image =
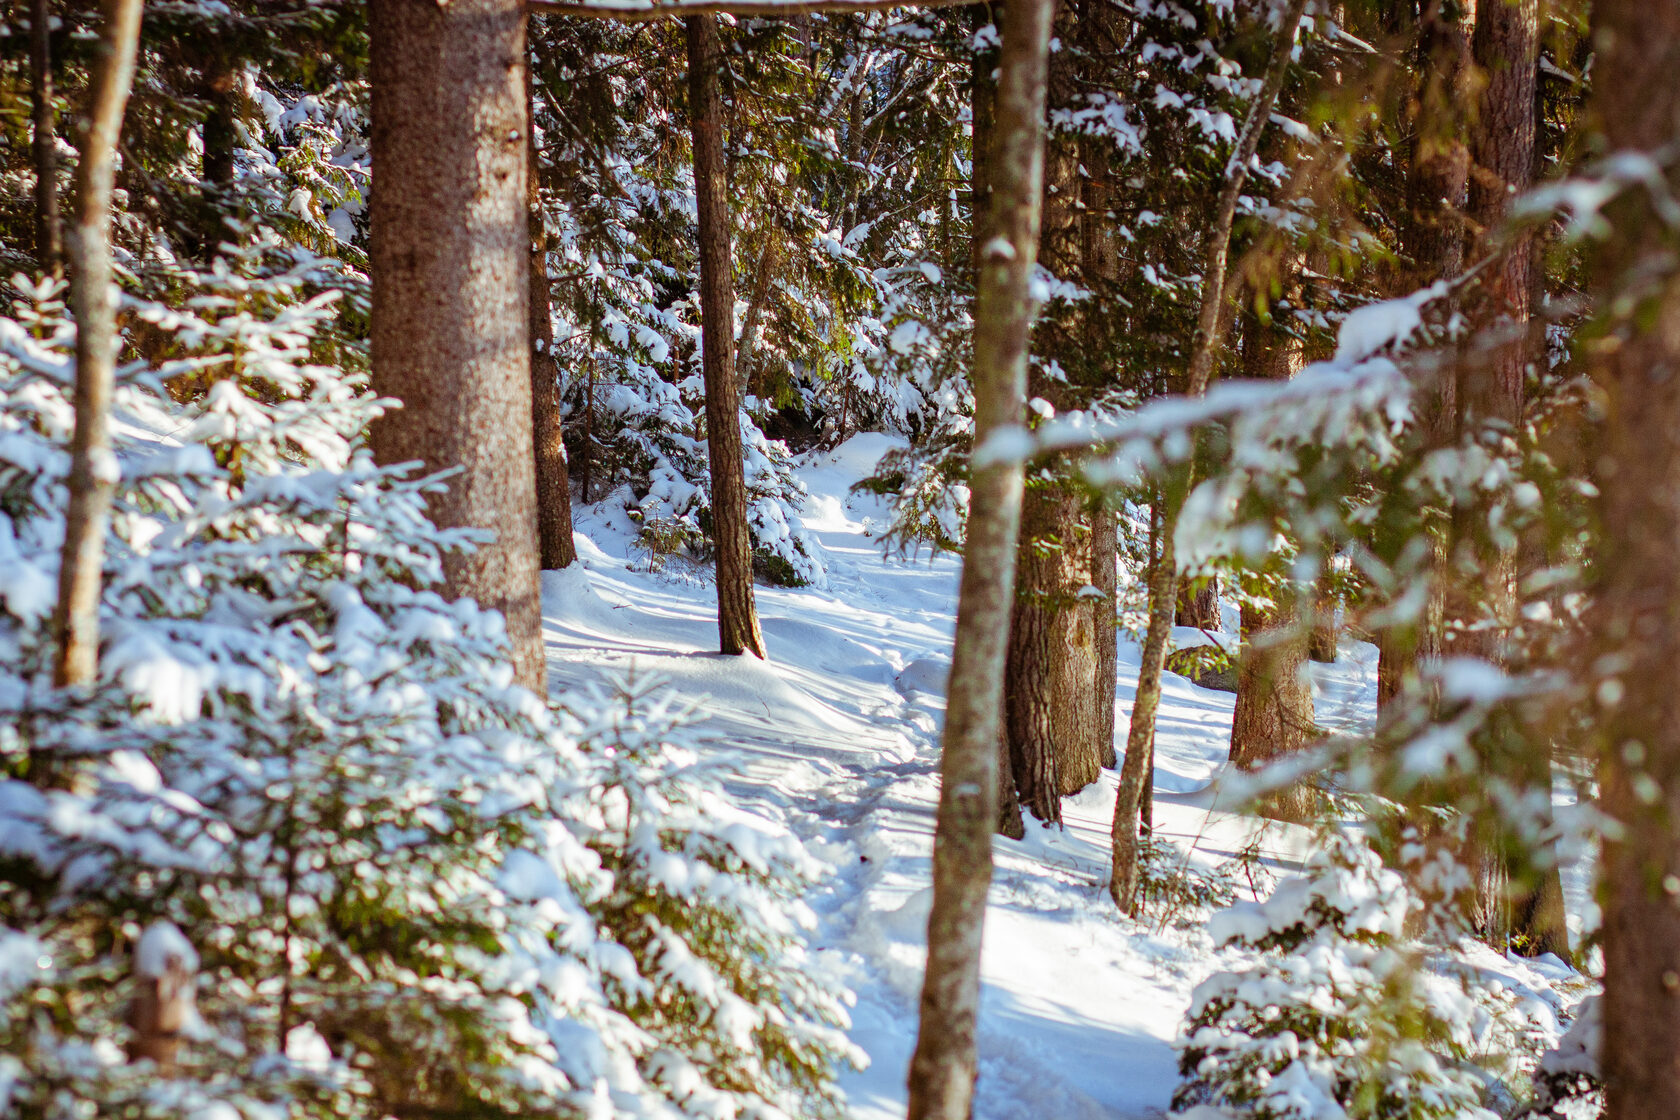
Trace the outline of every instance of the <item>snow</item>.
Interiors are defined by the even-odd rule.
[[[190,976],[198,969],[198,955],[181,930],[171,922],[156,922],[144,931],[135,949],[134,968],[138,975],[159,978],[178,972]]]
[[[870,1065],[842,1082],[857,1120],[902,1117],[923,963],[939,745],[960,561],[948,555],[920,561],[886,558],[871,532],[891,522],[885,500],[849,489],[902,440],[868,433],[802,459],[797,473],[811,496],[802,518],[828,558],[827,588],[755,588],[770,661],[716,655],[715,596],[703,568],[641,570],[632,543],[635,528],[608,501],[575,510],[579,564],[543,577],[551,689],[563,699],[614,674],[659,674],[706,716],[703,728],[740,755],[728,792],[744,807],[782,822],[837,871],[808,901],[818,917],[814,948],[858,994],[849,1037],[870,1055]],[[1218,965],[1205,928],[1121,919],[1107,898],[1108,832],[1114,804],[1114,775],[1105,773],[1101,784],[1065,801],[1066,831],[1043,828],[1029,818],[1025,841],[1000,840],[985,937],[977,1117],[1160,1117],[1178,1081],[1173,1043],[1195,987]],[[1217,810],[1211,792],[1227,754],[1232,698],[1168,673],[1159,723],[1155,811],[1158,835],[1186,850],[1194,867],[1208,871],[1256,841],[1280,871],[1301,866],[1312,844],[1308,831]],[[1347,641],[1342,662],[1314,668],[1319,705],[1349,727],[1367,719],[1376,687],[1374,649]],[[1128,723],[1139,652],[1122,640],[1116,714],[1121,737]],[[504,868],[504,890],[536,890],[547,877],[534,859]]]

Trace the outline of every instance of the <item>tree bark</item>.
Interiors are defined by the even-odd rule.
[[[493,539],[470,554],[446,558],[444,594],[473,599],[505,617],[517,681],[546,696],[546,666],[542,639],[531,391],[526,187],[528,107],[523,77],[525,17],[521,0],[369,0],[372,76],[371,156],[379,187],[372,193],[370,235],[372,388],[404,405],[373,423],[370,440],[376,459],[389,464],[419,461],[430,471],[461,469],[429,506],[440,527],[488,529]]]
[[[57,643],[54,679],[58,687],[90,684],[98,673],[99,621],[105,536],[118,473],[110,432],[117,336],[116,322],[117,290],[114,283],[110,236],[116,150],[134,74],[142,9],[142,0],[103,0],[100,44],[93,63],[89,107],[75,177],[75,223],[70,233],[70,299],[77,323],[76,350],[75,419],[70,450],[67,510],[54,626]]]
[[[976,1076],[981,939],[991,873],[1002,690],[1021,503],[1022,468],[1014,459],[985,457],[989,437],[1022,421],[1026,365],[1033,311],[1029,290],[1038,245],[1043,164],[1046,64],[1053,7],[1051,0],[1016,0],[1005,7],[995,127],[989,159],[992,196],[987,240],[981,248],[973,355],[976,454],[971,465],[971,504],[943,742],[940,801],[933,852],[933,894],[917,1044],[909,1070],[909,1120],[969,1120]]]
[[[1117,685],[1118,647],[1117,607],[1118,597],[1118,531],[1117,514],[1105,505],[1099,504],[1092,513],[1092,541],[1093,585],[1104,596],[1094,604],[1095,640],[1097,665],[1095,694],[1097,729],[1096,736],[1101,767],[1112,769],[1117,766],[1115,700]]]
[[[1218,606],[1218,577],[1210,577],[1206,583],[1199,587],[1183,586],[1179,590],[1175,612],[1175,625],[1196,628],[1217,632],[1221,625]]]
[[[1603,537],[1595,554],[1596,598],[1592,656],[1618,683],[1597,688],[1601,805],[1622,827],[1605,838],[1602,865],[1605,1030],[1601,1052],[1609,1120],[1668,1120],[1680,1095],[1680,918],[1675,886],[1680,880],[1680,568],[1680,382],[1672,373],[1680,364],[1680,237],[1643,187],[1631,187],[1608,211],[1611,232],[1595,253],[1593,287],[1601,322],[1592,356],[1607,399],[1597,467]],[[1601,0],[1592,8],[1597,42],[1593,114],[1604,152],[1652,159],[1661,168],[1670,192],[1680,188],[1680,173],[1671,157],[1680,129],[1680,0]]]
[[[61,270],[63,253],[59,215],[56,144],[56,117],[49,0],[31,0],[31,43],[32,155],[35,178],[35,246],[38,263],[44,272],[56,275]]]
[[[569,566],[577,559],[573,530],[569,473],[563,436],[559,363],[555,351],[548,258],[548,238],[542,210],[540,183],[540,155],[533,126],[528,132],[527,208],[531,240],[529,283],[532,415],[537,497],[540,563],[543,570],[558,570]],[[535,101],[527,95],[533,125],[535,117]],[[529,64],[525,78],[529,89],[531,78]]]
[[[723,142],[723,112],[720,89],[721,49],[714,16],[692,16],[685,21],[689,70],[689,95],[698,217],[703,374],[705,383],[707,439],[712,495],[712,525],[718,595],[720,651],[728,656],[748,652],[766,660],[764,643],[756,613],[738,397],[734,371],[734,308],[730,222]]]
[[[1402,248],[1412,267],[1402,273],[1397,296],[1437,281],[1454,279],[1463,272],[1465,207],[1470,158],[1467,140],[1474,73],[1471,49],[1476,9],[1476,0],[1425,0],[1417,26],[1420,75],[1410,112],[1414,136],[1406,182],[1408,217],[1401,230]],[[1436,590],[1422,620],[1383,627],[1376,634],[1379,656],[1377,701],[1379,712],[1387,708],[1413,673],[1418,660],[1439,655],[1444,607]],[[1436,374],[1419,392],[1426,447],[1442,447],[1453,439],[1457,387],[1452,377]]]
[[[761,324],[768,299],[774,271],[777,266],[776,231],[773,226],[767,223],[764,230],[765,243],[761,251],[756,269],[746,318],[744,322],[735,360],[738,378],[738,393],[743,399],[751,392],[753,363],[761,330]]]
[[[1161,692],[1161,678],[1177,600],[1175,535],[1181,504],[1194,480],[1193,462],[1182,492],[1164,501],[1157,565],[1150,578],[1148,619],[1111,833],[1110,893],[1123,913],[1134,914],[1137,901],[1139,808],[1145,783],[1151,781],[1155,723]],[[1252,160],[1286,74],[1296,32],[1306,7],[1306,0],[1292,0],[1277,32],[1262,86],[1248,112],[1232,156],[1205,247],[1201,297],[1185,395],[1192,399],[1205,394],[1220,341],[1219,329],[1225,302],[1226,268],[1235,213]]]

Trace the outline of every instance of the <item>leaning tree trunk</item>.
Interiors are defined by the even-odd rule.
[[[92,62],[90,101],[75,178],[74,224],[70,232],[70,300],[77,324],[76,348],[75,419],[70,450],[67,508],[54,627],[57,643],[54,678],[57,687],[90,684],[98,674],[99,618],[105,538],[110,507],[118,478],[110,431],[117,338],[116,324],[117,292],[114,282],[110,238],[115,156],[135,70],[142,0],[103,0],[100,42]]]
[[[1630,185],[1608,211],[1610,233],[1595,252],[1592,286],[1602,328],[1590,353],[1605,396],[1605,417],[1596,460],[1603,534],[1593,558],[1596,598],[1591,647],[1584,661],[1616,677],[1596,687],[1602,809],[1621,824],[1605,837],[1599,897],[1603,900],[1604,1033],[1600,1052],[1610,1120],[1669,1120],[1680,1097],[1680,913],[1674,884],[1680,883],[1680,550],[1680,378],[1673,375],[1680,366],[1680,231],[1660,207],[1680,186],[1680,167],[1673,159],[1680,135],[1680,0],[1599,0],[1593,10],[1599,47],[1594,69],[1594,113],[1604,152],[1650,160],[1667,181],[1661,205],[1645,185]]]
[[[992,865],[992,833],[997,814],[998,754],[1002,690],[1021,502],[1022,469],[1016,460],[986,455],[993,434],[1021,423],[1033,307],[1029,290],[1038,244],[1043,163],[1046,64],[1053,7],[1051,0],[1013,0],[1004,10],[995,124],[988,160],[991,203],[987,242],[981,255],[973,350],[976,452],[971,465],[971,503],[943,741],[940,800],[933,851],[933,892],[917,1042],[908,1073],[909,1120],[970,1120],[976,1075],[981,943]]]
[[[58,196],[56,144],[56,119],[49,0],[31,0],[31,40],[32,155],[34,173],[35,245],[37,260],[43,271],[57,275],[61,267],[62,251]]]
[[[523,78],[525,17],[521,0],[369,0],[372,73],[372,158],[377,183],[370,206],[372,388],[403,403],[372,425],[371,446],[380,463],[421,462],[428,471],[461,470],[430,503],[432,518],[442,527],[489,529],[494,538],[474,552],[445,560],[445,593],[501,612],[507,623],[516,677],[525,686],[545,693],[531,394],[526,186],[528,108]]]
[[[725,655],[749,652],[764,660],[766,654],[755,605],[738,393],[734,372],[734,309],[730,223],[723,141],[723,113],[720,90],[721,48],[714,15],[698,15],[686,19],[690,109],[698,218],[701,285],[702,351],[717,587],[720,648]]]
[[[529,285],[532,415],[535,462],[540,563],[543,570],[557,570],[570,566],[576,559],[568,464],[563,440],[560,368],[555,349],[548,256],[548,239],[541,201],[539,152],[533,126],[528,145],[527,213],[531,237]],[[531,119],[535,121],[535,100],[528,97]],[[526,77],[528,90],[532,84],[529,66]]]
[[[1136,913],[1139,868],[1138,837],[1139,809],[1146,783],[1152,780],[1154,736],[1166,653],[1177,602],[1177,565],[1174,539],[1181,504],[1194,480],[1193,463],[1185,480],[1185,491],[1165,501],[1159,534],[1159,550],[1149,589],[1149,614],[1111,831],[1110,895],[1126,914]],[[1251,105],[1226,170],[1226,178],[1204,246],[1203,284],[1185,394],[1192,399],[1204,395],[1213,371],[1226,301],[1226,271],[1235,213],[1249,169],[1287,71],[1295,35],[1306,7],[1306,0],[1292,0],[1276,35],[1262,86]]]
[[[1401,229],[1402,248],[1412,267],[1401,272],[1398,296],[1438,281],[1456,279],[1463,270],[1464,214],[1469,165],[1467,109],[1472,99],[1471,43],[1475,5],[1426,0],[1418,24],[1418,55],[1422,65],[1411,113],[1414,137],[1406,181],[1407,217]],[[1436,588],[1423,618],[1380,628],[1375,636],[1379,652],[1377,703],[1380,712],[1398,696],[1419,660],[1439,655],[1443,608]],[[1451,377],[1436,373],[1419,394],[1427,446],[1438,447],[1452,441],[1457,389]]]

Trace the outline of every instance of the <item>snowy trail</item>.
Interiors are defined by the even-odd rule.
[[[822,921],[816,940],[858,993],[852,1037],[871,1056],[871,1067],[844,1080],[854,1117],[871,1120],[902,1116],[923,959],[944,677],[953,627],[958,560],[886,560],[868,531],[887,522],[884,502],[849,490],[893,443],[887,436],[863,435],[807,463],[801,474],[812,495],[804,520],[829,553],[828,589],[756,589],[770,662],[717,656],[714,590],[691,571],[650,572],[633,546],[634,524],[601,506],[578,510],[580,565],[543,577],[552,688],[559,697],[612,674],[657,672],[685,696],[703,700],[704,729],[741,760],[730,792],[745,803],[785,819],[836,872],[810,901]],[[978,1118],[1153,1118],[1164,1114],[1177,1077],[1172,1042],[1192,989],[1219,960],[1201,930],[1162,929],[1121,919],[1106,898],[1108,832],[1114,797],[1113,776],[1065,803],[1066,832],[1030,827],[1025,842],[999,841],[986,936]],[[1158,733],[1157,826],[1210,867],[1249,844],[1260,826],[1253,818],[1209,812],[1205,788],[1226,756],[1232,699],[1169,674]],[[1326,673],[1319,695],[1353,713],[1369,709],[1375,667],[1357,646],[1354,657]],[[1122,735],[1129,713],[1138,650],[1122,644],[1117,712]],[[1263,839],[1265,850],[1290,863],[1301,855],[1301,836],[1274,824]]]

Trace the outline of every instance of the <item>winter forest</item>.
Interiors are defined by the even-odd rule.
[[[506,1120],[1675,1120],[1680,1117],[1680,0],[9,0],[0,37],[0,1117],[36,1120]]]

